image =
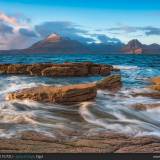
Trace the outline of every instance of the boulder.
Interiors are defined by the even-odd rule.
[[[70,104],[77,103],[85,101],[92,100],[96,97],[96,85],[94,84],[81,84],[77,85],[72,85],[59,87],[49,86],[42,86],[31,88],[29,88],[14,92],[7,95],[7,100],[11,100],[18,99],[22,100],[27,99],[36,101],[53,103],[66,104]]]
[[[116,90],[118,89],[122,86],[121,77],[120,75],[112,75],[110,76],[109,76],[105,78],[100,81],[99,81],[96,83],[97,89],[101,89]]]

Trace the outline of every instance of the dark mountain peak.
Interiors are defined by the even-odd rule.
[[[130,49],[134,49],[141,48],[142,47],[142,43],[136,39],[132,39],[134,40],[129,41],[127,45]]]
[[[63,37],[55,33],[54,33],[34,44],[30,47],[25,50],[29,53],[88,53],[89,51],[87,47],[78,41],[74,40],[71,40],[71,39],[67,37]]]
[[[143,44],[136,39],[132,39],[134,40],[129,41],[127,45],[125,45],[122,49],[122,51],[128,53],[141,54],[143,51]]]

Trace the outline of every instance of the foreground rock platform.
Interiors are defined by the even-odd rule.
[[[159,153],[160,149],[160,139],[155,137],[145,136],[141,137],[127,136],[123,134],[113,133],[109,132],[105,133],[101,133],[97,135],[91,136],[83,136],[77,139],[73,140],[68,140],[70,141],[59,139],[57,140],[53,138],[49,137],[33,131],[27,131],[29,132],[24,132],[19,139],[14,138],[8,139],[0,139],[0,153],[54,153]]]
[[[20,74],[36,76],[45,76],[52,77],[57,76],[55,77],[72,76],[88,76],[99,75],[104,76],[108,75],[114,70],[113,66],[104,64],[97,64],[90,62],[75,63],[71,63],[65,62],[67,63],[57,64],[47,63],[29,64],[0,64],[0,73],[3,74]],[[118,71],[116,68],[115,71]]]
[[[96,85],[91,83],[89,84],[83,84],[64,86],[60,87],[50,86],[42,86],[31,88],[24,89],[8,94],[7,99],[8,100],[20,99],[21,100],[27,99],[42,102],[56,103],[63,104],[69,104],[81,102],[85,101],[92,100],[96,97]]]

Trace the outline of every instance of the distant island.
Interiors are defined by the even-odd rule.
[[[143,44],[136,39],[134,39],[128,42],[128,44],[125,44],[121,42],[120,41],[106,44],[107,43],[82,43],[76,40],[73,40],[67,37],[63,37],[57,34],[53,33],[44,39],[37,42],[28,48],[24,49],[4,50],[0,50],[0,53],[54,53],[52,54],[61,53],[68,53],[66,54],[73,53],[119,53],[138,54],[160,54],[160,45],[155,43],[149,45]]]

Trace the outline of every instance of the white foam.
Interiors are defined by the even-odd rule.
[[[122,70],[135,70],[136,68],[136,70],[140,68],[138,66],[134,66],[122,65],[113,65],[114,68],[118,68]]]

